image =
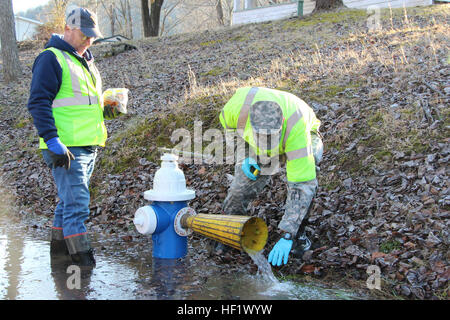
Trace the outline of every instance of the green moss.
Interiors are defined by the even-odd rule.
[[[18,118],[14,124],[14,127],[18,129],[21,128],[23,128],[28,125],[31,121],[29,118]]]
[[[206,72],[200,74],[203,76],[217,76],[225,72],[225,69],[220,67],[216,67]]]
[[[411,144],[410,149],[410,150],[415,152],[416,153],[427,153],[432,150],[431,149],[427,142],[422,139],[418,139],[420,138],[417,136],[413,138],[412,146]]]
[[[402,138],[404,145],[399,149],[407,154],[416,153],[426,153],[431,150],[431,148],[428,142],[430,138],[429,134],[422,131],[418,131],[417,129],[410,129],[407,131],[405,131],[398,135]]]
[[[222,39],[216,39],[218,40],[213,40],[200,43],[201,46],[203,46],[207,47],[212,46],[218,43],[220,43],[224,40]]]
[[[228,39],[231,41],[235,41],[244,42],[249,40],[249,37],[247,36],[237,35],[239,36],[236,36],[232,38]]]
[[[380,251],[387,254],[393,251],[393,250],[397,250],[402,248],[402,246],[400,242],[396,240],[389,240],[380,244]]]
[[[373,126],[377,126],[384,122],[383,117],[383,112],[379,111],[377,111],[374,115],[370,116],[367,121],[368,126],[373,127]]]
[[[386,150],[382,150],[375,153],[375,155],[374,155],[377,160],[385,160],[387,161],[391,159],[392,157],[392,153],[390,151]]]
[[[336,164],[340,171],[341,170],[346,171],[353,175],[359,173],[363,168],[362,164],[362,160],[357,156],[356,152],[348,152],[344,154],[343,154],[337,159]]]
[[[299,83],[292,81],[286,80],[286,84],[293,93],[299,92],[299,95],[304,99],[315,101],[321,103],[340,102],[335,100],[336,98],[345,99],[349,103],[353,102],[354,98],[350,95],[339,95],[339,93],[343,92],[349,89],[357,89],[363,85],[363,81],[359,80],[354,82],[345,83],[340,85],[332,84],[329,85],[319,80],[314,80],[306,81]],[[283,85],[284,83],[280,84]]]
[[[334,85],[329,85],[331,86],[326,87],[324,93],[326,97],[331,98],[335,97],[339,92],[343,92],[346,88],[346,87]]]
[[[337,180],[333,180],[327,183],[323,183],[322,186],[324,188],[329,191],[336,189],[336,188],[341,185],[340,184]]]
[[[99,190],[100,188],[101,187],[93,184],[92,183],[89,187],[89,191],[91,199],[97,199],[97,198],[100,194]]]
[[[331,24],[347,22],[352,21],[359,20],[368,16],[366,10],[343,10],[339,12],[328,12],[317,14],[312,15],[305,18],[290,20],[285,23],[283,27],[284,29],[295,28],[300,28],[324,23]]]
[[[300,84],[297,82],[291,79],[287,79],[281,81],[278,87],[277,87],[274,89],[285,91],[295,91],[299,89],[300,88]]]

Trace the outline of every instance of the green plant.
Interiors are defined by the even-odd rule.
[[[388,253],[392,252],[393,250],[397,250],[402,248],[402,246],[400,242],[396,240],[387,240],[380,244],[380,251],[387,254]]]

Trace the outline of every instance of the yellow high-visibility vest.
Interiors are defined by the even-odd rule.
[[[237,90],[236,92],[226,104],[219,115],[220,122],[225,129],[231,130],[235,130],[255,151],[257,155],[263,154],[270,157],[285,154],[287,159],[286,168],[288,182],[300,182],[312,180],[316,178],[315,162],[312,150],[311,132],[317,132],[319,128],[320,123],[311,107],[310,107],[302,100],[293,94],[274,89],[255,87],[245,87]],[[251,105],[259,101],[272,101],[278,103],[282,110],[284,119],[281,132],[280,143],[277,148],[270,150],[260,150],[254,140],[253,130],[250,122],[249,113]]]
[[[99,73],[94,64],[89,65],[91,74],[78,59],[69,53],[52,47],[45,50],[53,51],[62,69],[62,81],[61,86],[52,104],[52,111],[59,138],[64,145],[69,146],[91,146],[95,145],[104,146],[107,136],[107,131],[104,123],[103,114],[102,87],[101,79]],[[47,149],[47,146],[42,138],[40,138],[40,149]]]

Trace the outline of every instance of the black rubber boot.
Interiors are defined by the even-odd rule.
[[[72,259],[73,263],[81,267],[92,268],[96,266],[96,262],[94,256],[94,251],[91,247],[87,234],[82,234],[82,235],[71,237],[65,239],[70,255]]]
[[[66,244],[64,240],[51,240],[50,245],[50,254],[53,256],[69,256],[69,253]]]
[[[81,267],[83,267],[94,268],[96,265],[96,261],[94,257],[94,250],[92,249],[88,249],[90,250],[82,252],[78,252],[76,253],[71,255],[72,259],[73,262],[77,265]]]
[[[52,228],[50,244],[50,255],[53,257],[58,257],[65,256],[69,257],[69,252],[65,241],[63,235],[63,231],[62,229],[58,229]]]
[[[296,258],[302,258],[305,252],[311,249],[311,242],[307,236],[305,235],[307,234],[302,234],[295,242],[293,247],[291,251],[292,256]]]

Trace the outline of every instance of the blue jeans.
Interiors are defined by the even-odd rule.
[[[71,161],[69,171],[62,167],[53,168],[53,164],[48,150],[42,150],[43,157],[48,166],[51,168],[53,177],[56,184],[59,200],[55,210],[53,224],[53,229],[62,229],[64,238],[68,238],[88,233],[84,224],[89,215],[89,205],[90,201],[89,184],[94,167],[97,151],[95,147],[69,147],[70,152],[74,155],[75,159]]]

